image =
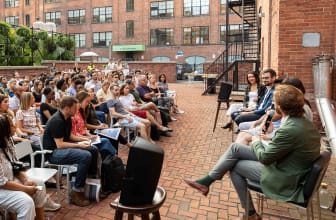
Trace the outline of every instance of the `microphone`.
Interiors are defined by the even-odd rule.
[[[272,119],[275,113],[275,112],[272,108],[269,112],[269,113],[267,117],[264,125],[262,129],[262,132],[265,134],[267,131],[270,125]]]

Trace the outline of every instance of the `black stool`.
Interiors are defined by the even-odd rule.
[[[213,129],[213,133],[215,130],[218,118],[218,116],[222,101],[223,102],[225,102],[227,106],[227,110],[229,108],[230,104],[230,97],[232,89],[232,85],[227,83],[221,83],[220,88],[220,93],[219,91],[217,102],[218,102],[215,119]]]
[[[138,215],[142,217],[140,218],[144,220],[149,220],[149,214],[152,214],[153,217],[151,219],[155,220],[159,220],[161,219],[159,211],[159,209],[162,205],[164,202],[166,198],[166,192],[162,187],[158,186],[154,195],[153,201],[152,204],[139,206],[125,206],[119,203],[119,201],[120,197],[119,197],[110,204],[111,207],[116,210],[114,220],[122,220],[123,216],[124,213],[128,213],[128,220],[132,220],[134,219],[134,215]]]

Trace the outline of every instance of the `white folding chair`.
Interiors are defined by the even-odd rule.
[[[70,203],[70,192],[71,188],[70,179],[70,174],[77,171],[77,165],[75,164],[68,165],[62,164],[56,164],[49,162],[48,157],[45,157],[45,155],[42,155],[42,159],[41,166],[46,167],[56,167],[57,169],[56,181],[56,185],[58,196],[59,201],[60,199],[60,187],[62,174],[66,174],[66,179],[67,195],[67,202]],[[50,150],[43,150],[44,148],[43,141],[43,137],[42,135],[40,141],[41,145],[41,149],[47,153],[52,155],[52,151]]]
[[[38,154],[44,155],[44,154],[48,152],[42,150],[33,152],[33,150],[30,142],[28,141],[23,141],[25,142],[20,142],[17,144],[15,146],[16,155],[19,160],[28,155],[30,156],[31,161],[30,168],[25,172],[28,178],[31,179],[37,179],[42,181],[45,182],[47,181],[57,174],[57,170],[52,168],[36,168],[34,167],[35,163],[34,157]],[[58,202],[60,202],[60,192],[58,187],[57,192],[58,198]],[[59,185],[59,182],[55,183]]]
[[[135,137],[138,136],[137,128],[131,127],[126,125],[122,125],[117,121],[119,120],[110,113],[112,112],[109,112],[111,120],[110,125],[111,128],[115,127],[119,127],[123,129],[124,129],[126,136],[127,134],[127,139],[129,143],[131,140],[131,132],[134,132],[134,135]],[[114,123],[114,121],[115,120],[118,122]]]

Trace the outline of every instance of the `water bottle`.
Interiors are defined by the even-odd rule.
[[[324,209],[329,209],[330,205],[331,198],[327,188],[328,185],[325,183],[321,183],[321,186],[319,194],[320,200],[320,207]]]

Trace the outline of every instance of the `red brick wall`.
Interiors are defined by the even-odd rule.
[[[313,88],[312,58],[317,55],[327,54],[328,55],[335,55],[335,15],[336,17],[335,8],[336,0],[303,1],[283,0],[280,3],[279,16],[280,14],[279,29],[279,54],[278,73],[288,73],[289,76],[297,76],[303,81],[308,93],[313,94]],[[320,47],[316,48],[306,48],[302,47],[302,35],[307,32],[316,32],[320,33]]]

